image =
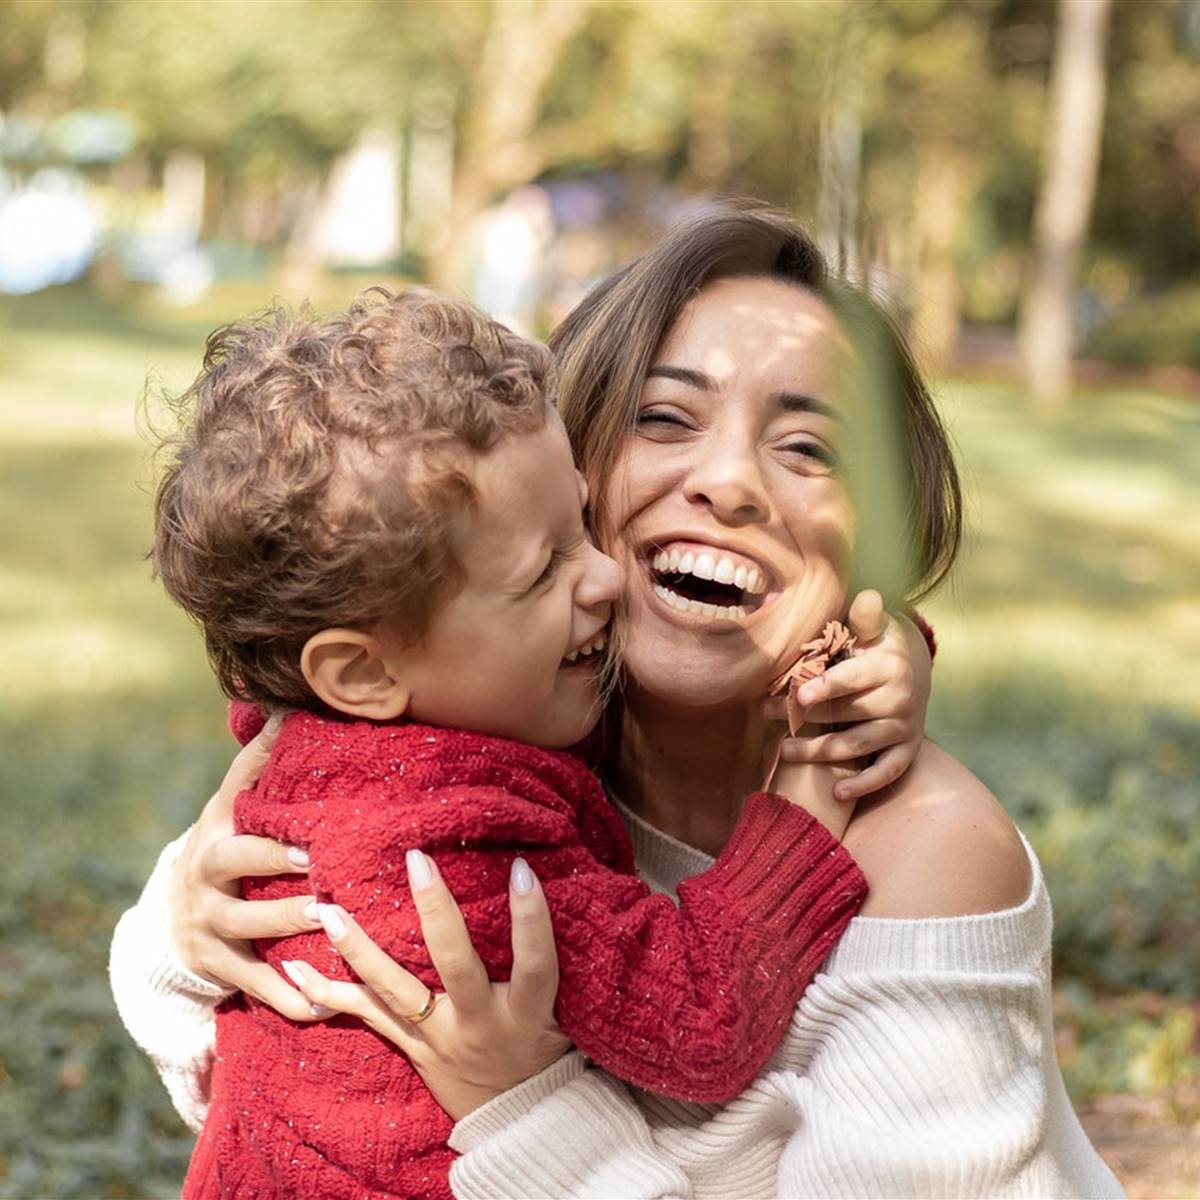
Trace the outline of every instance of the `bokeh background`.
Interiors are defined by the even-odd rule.
[[[107,939],[165,841],[187,825],[218,781],[232,749],[196,634],[149,580],[151,454],[137,423],[139,400],[187,383],[213,326],[281,297],[332,309],[369,283],[422,279],[461,290],[524,330],[543,334],[595,280],[709,195],[733,191],[781,203],[804,217],[843,270],[883,293],[915,337],[965,462],[971,537],[952,585],[926,607],[940,637],[930,730],[1002,797],[1040,852],[1055,901],[1058,1050],[1071,1092],[1099,1146],[1135,1196],[1184,1197],[1200,1192],[1200,729],[1200,4],[1195,0],[614,0],[405,3],[401,0],[4,0],[0,18],[0,730],[4,849],[0,886],[0,1196],[168,1196],[177,1189],[191,1144],[152,1072],[119,1025],[105,979]]]

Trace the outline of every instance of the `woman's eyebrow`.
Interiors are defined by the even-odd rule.
[[[819,415],[844,424],[844,418],[841,412],[832,406],[805,394],[782,391],[772,395],[771,400],[786,412],[805,412]]]
[[[714,392],[718,390],[718,385],[712,377],[701,371],[693,369],[666,365],[658,365],[650,368],[646,374],[646,378],[663,378],[677,381],[704,391]]]
[[[805,394],[786,391],[772,393],[771,401],[787,412],[805,412],[822,416],[844,424],[843,415],[831,405]],[[646,378],[663,378],[676,381],[706,392],[719,392],[719,385],[713,377],[700,370],[668,365],[655,365],[647,371]]]

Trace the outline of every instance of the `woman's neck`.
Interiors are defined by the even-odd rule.
[[[704,710],[672,708],[656,698],[641,695],[632,683],[625,692],[621,736],[607,774],[622,802],[653,826],[685,843],[715,856],[726,842],[738,818],[745,796],[763,785],[769,727],[756,705],[736,709]]]

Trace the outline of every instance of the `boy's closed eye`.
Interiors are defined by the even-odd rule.
[[[534,581],[529,590],[531,592],[551,581],[556,573],[562,557],[560,551],[554,550],[550,555],[544,568]]]

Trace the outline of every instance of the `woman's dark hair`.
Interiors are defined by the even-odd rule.
[[[549,340],[559,364],[559,408],[592,495],[594,525],[603,541],[607,534],[604,487],[627,433],[633,426],[643,382],[661,342],[688,302],[707,284],[727,277],[764,276],[800,286],[825,301],[849,339],[871,396],[891,398],[893,404],[871,406],[881,429],[893,424],[903,452],[897,469],[903,568],[878,570],[861,557],[855,571],[857,585],[879,587],[890,603],[912,603],[932,591],[948,574],[961,542],[962,508],[960,485],[948,437],[902,332],[880,303],[862,289],[832,277],[816,244],[788,213],[751,201],[715,201],[670,230],[660,243],[597,285],[566,317]],[[872,526],[874,514],[896,527],[895,490],[863,506],[871,487],[852,487],[867,555],[890,542],[895,556],[896,539]]]

